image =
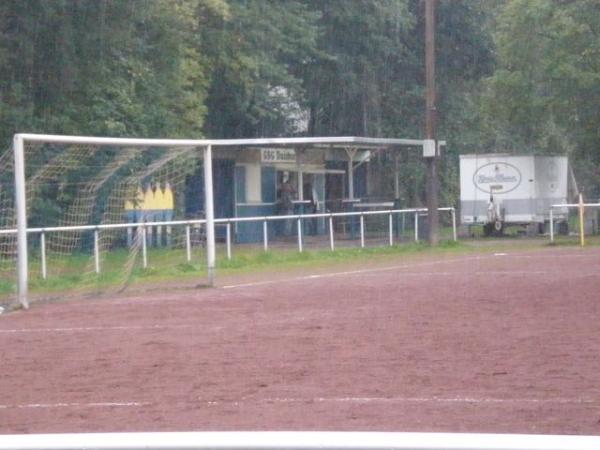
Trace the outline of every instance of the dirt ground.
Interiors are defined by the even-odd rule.
[[[229,280],[216,289],[156,291],[119,298],[38,304],[29,310],[0,316],[0,433],[231,430],[307,430],[489,432],[573,434],[600,434],[600,250],[570,248],[520,251],[509,247],[500,253],[469,254],[439,259],[395,260],[373,266],[334,268],[334,272],[291,273],[271,279]]]

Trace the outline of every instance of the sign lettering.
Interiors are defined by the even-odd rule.
[[[484,165],[478,168],[473,177],[473,182],[477,189],[483,192],[492,194],[500,194],[509,192],[515,189],[520,185],[522,178],[520,171],[517,167],[507,163],[501,162],[492,162]]]
[[[294,149],[278,149],[262,148],[261,151],[261,162],[273,163],[282,162],[291,163],[289,162],[296,163],[296,155]]]

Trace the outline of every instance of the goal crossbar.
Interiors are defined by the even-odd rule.
[[[373,138],[349,136],[335,137],[312,137],[278,138],[227,139],[152,139],[99,137],[37,134],[22,133],[14,136],[25,141],[70,144],[89,144],[123,146],[136,145],[162,147],[185,146],[195,146],[200,147],[210,145],[216,147],[247,146],[292,146],[303,145],[353,147],[368,148],[372,147],[409,146],[422,147],[425,141],[417,139],[383,138]],[[439,145],[445,145],[445,141],[440,141]]]

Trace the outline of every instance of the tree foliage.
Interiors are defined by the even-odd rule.
[[[294,118],[299,114],[304,103],[304,92],[298,68],[311,62],[317,52],[316,43],[317,29],[316,24],[317,14],[311,11],[303,2],[292,0],[237,0],[230,3],[230,16],[214,15],[203,18],[203,51],[210,58],[212,81],[207,102],[210,113],[206,125],[207,134],[214,137],[251,137],[259,135],[289,134],[294,132]]]
[[[600,114],[600,3],[594,0],[568,1],[538,0],[509,0],[499,13],[495,35],[498,52],[498,62],[494,74],[485,81],[485,94],[481,105],[485,120],[483,126],[489,139],[489,147],[524,153],[568,154],[578,167],[578,172],[592,192],[598,196],[600,155],[597,150],[600,134],[599,120]]]
[[[0,137],[4,150],[15,132],[31,132],[160,137],[245,137],[305,134],[419,137],[423,135],[424,99],[424,17],[422,0],[4,0],[0,7]],[[595,0],[438,0],[436,21],[438,136],[449,142],[442,170],[444,203],[457,198],[457,153],[498,151],[568,153],[584,173],[589,185],[598,185],[599,92],[600,4]],[[401,157],[403,190],[407,203],[416,204],[422,196],[422,160],[417,155]],[[391,160],[384,154],[371,163],[381,166],[380,192],[391,192]]]
[[[8,0],[0,4],[0,59],[4,70],[0,73],[1,97],[0,117],[3,143],[15,131],[30,131],[103,135],[176,136],[200,136],[206,111],[205,100],[208,87],[207,58],[200,51],[198,13],[208,10],[215,14],[225,14],[227,4],[214,0],[159,0],[85,1],[57,0],[50,2],[42,0]]]

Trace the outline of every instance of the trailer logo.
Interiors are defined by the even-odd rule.
[[[475,173],[473,177],[473,182],[477,189],[486,193],[495,194],[500,194],[509,192],[515,189],[520,185],[522,177],[518,168],[510,164],[502,162],[495,162],[486,164],[480,167]]]

